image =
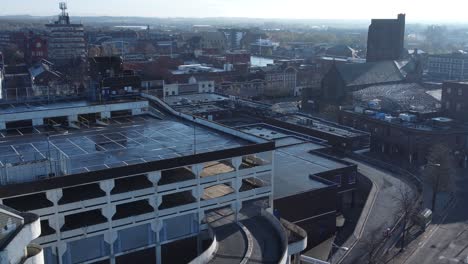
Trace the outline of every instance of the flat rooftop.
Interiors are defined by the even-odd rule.
[[[189,114],[192,115],[196,115],[209,113],[218,112],[228,111],[228,109],[217,106],[218,105],[207,103],[209,104],[203,104],[195,106],[197,107],[191,106],[175,106],[174,109],[183,113]]]
[[[97,105],[118,103],[135,102],[135,100],[123,100],[107,101],[104,103],[85,101],[87,100],[69,100],[57,102],[50,103],[44,102],[17,103],[11,104],[5,104],[7,103],[2,104],[0,99],[0,114],[7,114],[27,112],[31,112],[53,110],[71,108],[84,107]]]
[[[1,131],[2,140],[0,144],[0,166],[9,163],[27,162],[47,158],[50,149],[51,153],[59,152],[70,160],[71,174],[125,166],[129,165],[190,155],[228,149],[250,144],[248,141],[201,126],[191,122],[175,119],[160,120],[147,115],[142,115],[111,119],[108,126],[93,125],[89,128],[56,132],[51,131],[44,127],[32,128],[10,131]]]
[[[332,170],[349,167],[346,163],[342,163],[311,152],[326,147],[323,143],[311,141],[314,139],[301,134],[264,124],[256,124],[254,125],[240,127],[240,130],[246,133],[254,135],[268,140],[275,141],[276,146],[274,170],[275,170],[274,187],[274,199],[281,198],[312,190],[323,188],[329,186],[322,182],[311,179],[309,175],[321,173]]]
[[[168,96],[164,98],[164,101],[168,104],[172,106],[183,105],[197,104],[202,103],[213,102],[217,102],[225,100],[229,100],[229,98],[225,96],[213,93],[199,93],[195,94],[191,94],[172,96]]]
[[[261,138],[272,141],[275,141],[277,147],[302,143],[308,142],[309,144],[314,146],[314,150],[324,148],[327,141],[317,138],[306,135],[292,131],[287,130],[270,125],[261,123],[238,127],[236,128],[248,134],[254,135]]]
[[[278,119],[285,122],[313,129],[322,131],[331,134],[343,137],[355,137],[364,136],[368,135],[364,132],[348,127],[342,126],[338,124],[331,122],[318,118],[311,117],[303,115],[296,114],[294,115],[290,115],[279,118]]]
[[[329,186],[321,182],[311,179],[309,175],[315,174],[337,169],[349,167],[347,164],[332,160],[316,154],[310,153],[315,147],[315,145],[311,143],[305,143],[301,144],[277,148],[275,152],[275,162],[274,166],[275,172],[274,197],[275,199],[289,196],[308,191],[323,188]]]

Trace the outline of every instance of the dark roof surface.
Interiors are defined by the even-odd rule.
[[[387,83],[392,82],[400,82],[404,80],[403,74],[402,74],[394,61],[384,61],[380,62],[370,62],[366,63],[346,64],[339,64],[335,66],[342,77],[347,86],[353,86],[375,84]]]
[[[382,109],[390,111],[407,111],[412,110],[429,111],[433,111],[437,110],[437,105],[441,103],[428,93],[422,86],[416,83],[403,83],[399,84],[374,85],[362,90],[354,92],[353,95],[354,100],[358,102],[367,102],[371,100],[378,99],[382,101],[380,102]]]

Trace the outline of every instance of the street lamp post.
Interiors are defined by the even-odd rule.
[[[431,186],[433,187],[432,194],[431,209],[433,213],[435,210],[435,205],[437,197],[437,193],[439,188],[440,182],[440,173],[438,173],[436,174],[435,185]],[[441,167],[441,164],[437,163],[429,163],[425,166],[428,166]]]

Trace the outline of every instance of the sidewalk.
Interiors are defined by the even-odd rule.
[[[408,184],[397,176],[377,168],[355,160],[344,159],[357,164],[359,172],[364,175],[372,181],[374,185],[373,191],[369,197],[372,202],[367,203],[362,213],[361,218],[354,234],[344,245],[351,249],[344,253],[339,253],[334,257],[335,263],[360,263],[368,250],[365,242],[363,238],[369,237],[376,232],[382,232],[392,225],[395,215],[397,215],[398,207],[394,198],[400,187]]]
[[[405,263],[423,243],[427,239],[432,236],[434,232],[443,221],[450,209],[457,202],[452,193],[439,193],[437,196],[435,212],[433,215],[432,224],[424,231],[418,226],[414,225],[409,228],[408,235],[405,242],[406,246],[404,251],[401,251],[401,244],[399,243],[393,248],[388,253],[383,260],[383,263],[393,264],[397,264]],[[424,204],[424,208],[430,208],[432,203],[432,195],[431,191],[427,191],[432,187],[425,185],[423,194]]]

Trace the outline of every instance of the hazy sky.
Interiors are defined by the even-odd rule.
[[[362,19],[367,20],[371,18],[393,18],[398,13],[407,13],[407,21],[431,20],[435,21],[468,22],[468,0],[67,0],[70,15],[144,16],[149,17],[221,17],[284,18],[319,19]],[[26,14],[37,15],[54,15],[59,13],[57,0],[1,0],[0,15]]]

